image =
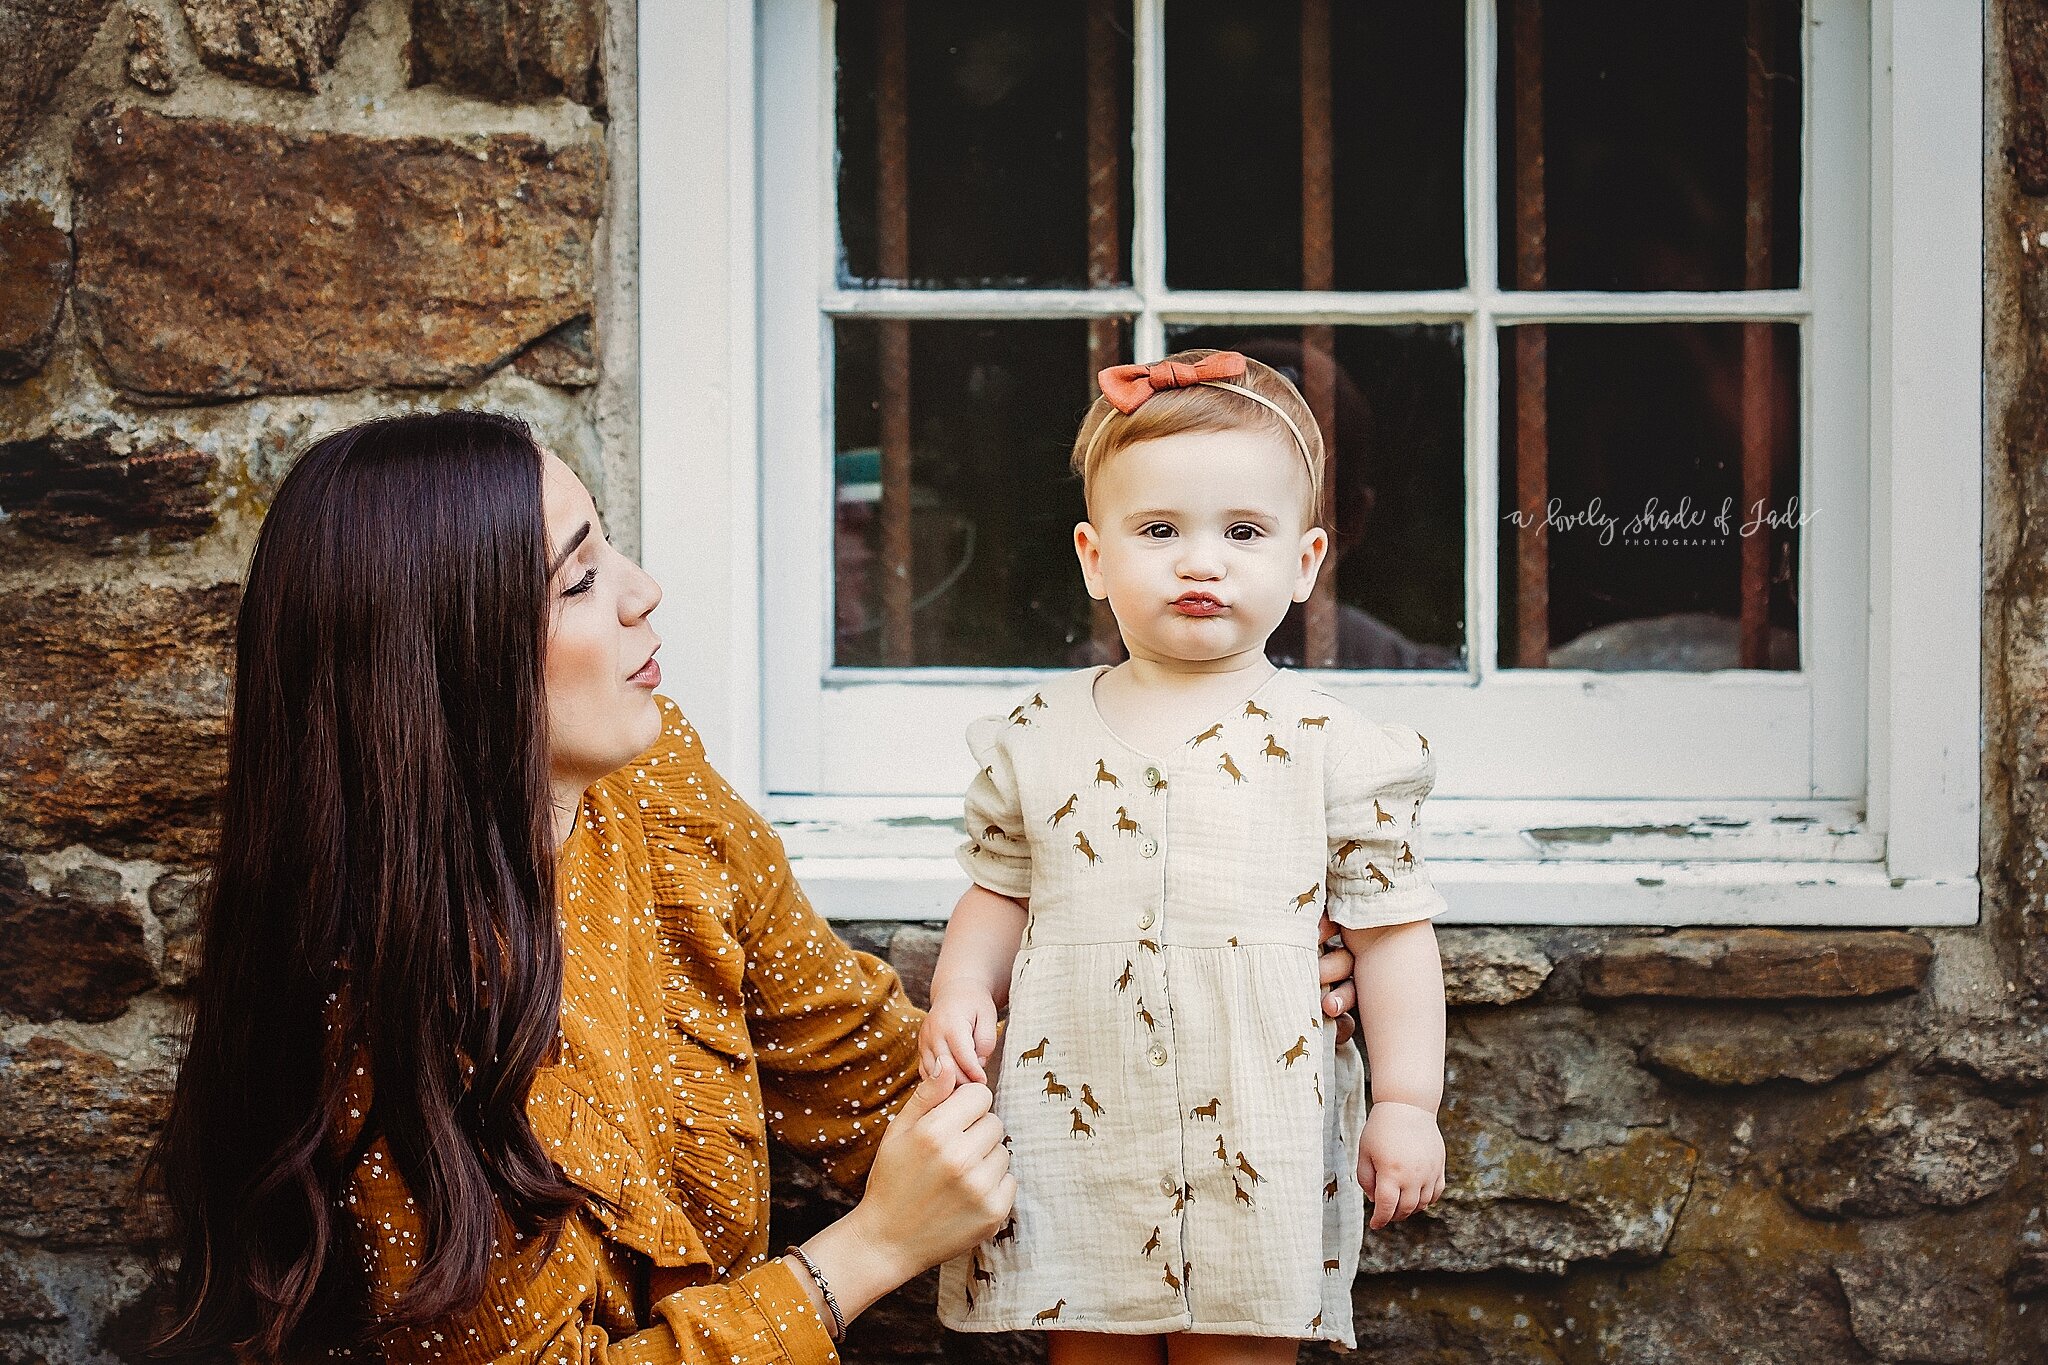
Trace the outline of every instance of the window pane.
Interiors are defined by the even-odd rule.
[[[836,10],[838,183],[842,284],[1080,287],[1128,281],[1131,60],[1128,5],[1098,0],[1054,0],[1026,7],[969,5],[922,0],[844,0]]]
[[[1459,287],[1466,281],[1463,224],[1464,9],[1450,0],[1365,4],[1312,0],[1246,5],[1230,0],[1174,0],[1166,6],[1166,275],[1179,288],[1385,290]]]
[[[1736,668],[1798,669],[1798,521],[1822,513],[1799,503],[1798,327],[1767,322],[1639,325],[1533,325],[1502,330],[1500,666],[1692,671]]]
[[[1072,547],[1072,528],[1084,515],[1080,482],[1068,472],[1068,455],[1082,415],[1094,394],[1090,355],[1120,355],[1125,324],[1115,322],[923,322],[840,320],[835,324],[836,664],[1076,667],[1096,657],[1090,638],[1094,620]],[[888,487],[900,442],[908,442],[907,492]]]
[[[1502,5],[1498,63],[1500,280],[1504,288],[1602,290],[1796,288],[1800,270],[1801,11],[1798,0],[1705,0],[1679,5],[1645,5],[1617,0],[1510,0]]]
[[[1460,669],[1464,663],[1465,461],[1463,328],[1453,325],[1294,327],[1181,326],[1168,329],[1172,349],[1205,346],[1239,350],[1280,370],[1296,382],[1317,412],[1333,462],[1327,477],[1334,520],[1331,555],[1321,580],[1334,588],[1327,626],[1312,631],[1313,603],[1296,605],[1269,644],[1269,656],[1285,666]],[[1334,341],[1330,397],[1322,400],[1304,372],[1319,336]]]

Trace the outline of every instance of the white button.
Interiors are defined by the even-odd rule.
[[[1145,768],[1144,776],[1148,785],[1156,787],[1160,782],[1162,775],[1160,769],[1155,766]]]
[[[1169,1197],[1178,1192],[1179,1186],[1175,1177],[1171,1174],[1166,1174],[1161,1177],[1159,1188],[1162,1194]]]
[[[1154,1043],[1148,1051],[1149,1058],[1154,1066],[1164,1066],[1167,1061],[1167,1051],[1163,1045]]]
[[[1138,926],[1141,930],[1152,928],[1157,919],[1154,910],[1149,907],[1142,911],[1139,917]]]
[[[1142,857],[1149,859],[1157,855],[1159,845],[1155,839],[1147,837],[1139,845],[1139,851]]]

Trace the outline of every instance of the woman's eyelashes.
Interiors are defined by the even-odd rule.
[[[586,570],[576,582],[562,592],[564,597],[574,597],[587,593],[595,583],[597,576],[597,569],[593,567]]]

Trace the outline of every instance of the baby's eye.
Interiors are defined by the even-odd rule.
[[[1237,523],[1230,527],[1226,533],[1231,539],[1242,542],[1248,542],[1260,537],[1263,533],[1260,527],[1251,523]]]
[[[1168,523],[1156,522],[1148,524],[1140,529],[1139,534],[1145,537],[1157,539],[1171,538],[1175,533],[1174,528]]]

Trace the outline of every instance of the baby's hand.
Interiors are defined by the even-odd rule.
[[[1361,1140],[1358,1179],[1374,1206],[1369,1226],[1374,1230],[1407,1217],[1418,1209],[1430,1205],[1441,1195],[1445,1182],[1445,1148],[1433,1113],[1414,1104],[1386,1100],[1371,1105]]]
[[[920,1069],[925,1078],[938,1075],[941,1056],[950,1055],[960,1074],[975,1082],[987,1083],[984,1063],[994,1048],[998,1012],[991,996],[985,992],[956,989],[934,997],[920,1034]]]

